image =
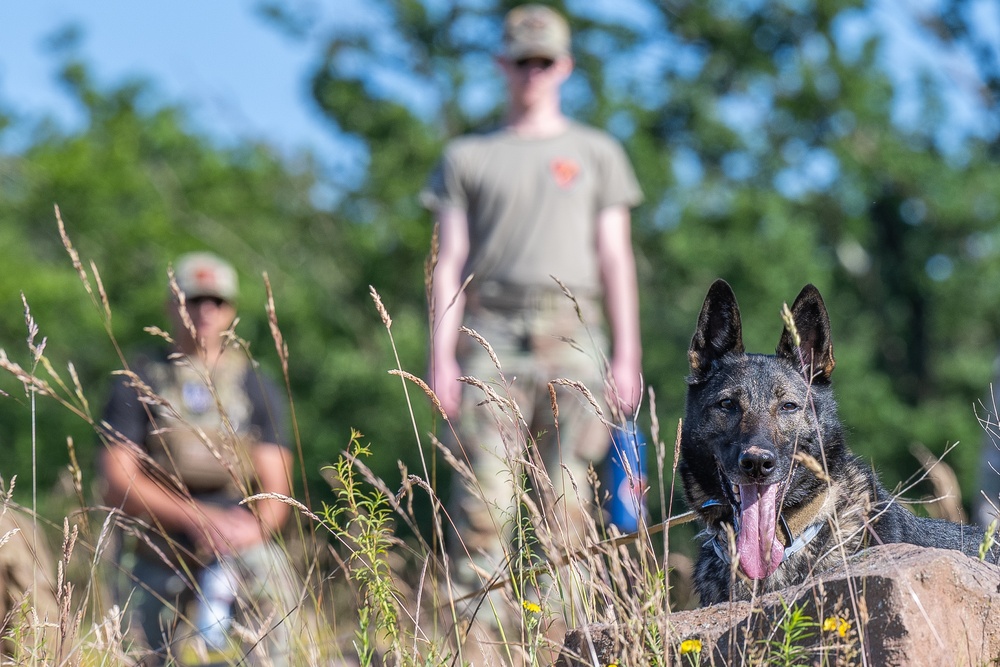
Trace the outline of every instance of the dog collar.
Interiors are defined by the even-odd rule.
[[[792,540],[791,544],[784,549],[784,558],[786,559],[801,550],[814,539],[821,529],[825,522],[820,521],[810,525],[795,538]],[[785,526],[785,530],[791,535],[783,516],[779,517]]]
[[[778,517],[785,532],[791,541],[789,545],[784,548],[783,555],[783,560],[788,558],[805,548],[818,534],[826,521],[817,521],[809,525],[796,536],[794,536],[782,512]],[[718,534],[714,534],[710,540],[714,551],[724,562],[729,562],[729,555],[728,550],[724,548],[720,542]],[[723,506],[722,502],[711,498],[700,507],[703,509],[715,506]],[[737,533],[739,529],[738,513],[734,512],[734,528]]]
[[[810,526],[797,537],[792,542],[783,552],[783,562],[806,547],[818,534],[824,525],[823,522],[818,522]],[[730,560],[728,550],[722,547],[717,534],[710,539],[712,548],[720,559],[728,563]]]
[[[823,510],[831,496],[832,490],[828,487],[824,493],[815,496],[810,500],[792,511],[782,512],[779,516],[780,523],[787,539],[787,547],[791,548],[806,533],[814,530],[818,532],[817,524],[821,527],[823,523],[818,517],[824,515]]]

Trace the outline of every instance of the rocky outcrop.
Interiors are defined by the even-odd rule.
[[[558,666],[632,664],[640,654],[663,656],[665,664],[692,665],[696,648],[700,665],[764,665],[794,657],[794,664],[908,666],[987,665],[1000,658],[1000,568],[953,551],[895,544],[866,550],[804,585],[762,597],[752,603],[740,602],[675,613],[635,624],[589,626],[568,632]]]

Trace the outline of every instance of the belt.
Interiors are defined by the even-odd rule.
[[[503,283],[496,281],[487,281],[467,291],[467,307],[472,308],[478,307],[503,310],[546,310],[571,309],[575,307],[573,300],[553,283],[552,287]],[[582,308],[586,308],[597,305],[598,297],[589,291],[583,294],[573,292],[573,297]]]

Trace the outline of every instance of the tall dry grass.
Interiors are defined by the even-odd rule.
[[[412,401],[429,399],[441,414],[444,429],[451,427],[433,391],[415,374],[402,367],[398,355],[388,372],[399,376],[421,463],[419,472],[401,469],[400,483],[390,485],[374,476],[364,461],[371,451],[363,435],[355,430],[334,464],[323,471],[336,501],[316,508],[304,492],[300,498],[252,495],[245,502],[251,509],[262,501],[281,501],[293,507],[295,518],[277,543],[295,565],[296,610],[287,616],[248,614],[232,631],[241,651],[222,658],[224,664],[272,664],[257,648],[283,623],[292,623],[287,659],[289,665],[552,665],[560,652],[565,629],[601,622],[615,629],[619,665],[708,665],[707,650],[697,638],[677,635],[670,614],[689,604],[690,564],[672,542],[669,528],[693,518],[673,506],[679,436],[662,438],[653,391],[648,392],[652,449],[661,475],[655,492],[668,519],[642,525],[637,534],[621,536],[596,511],[578,525],[566,525],[544,499],[555,487],[544,465],[494,354],[500,383],[464,378],[480,391],[498,419],[518,427],[501,429],[510,439],[505,467],[520,502],[507,521],[515,536],[503,563],[484,575],[489,583],[470,595],[459,595],[452,585],[453,563],[445,546],[451,519],[437,489],[438,464],[475,489],[477,481],[465,460],[418,427]],[[51,573],[37,567],[27,595],[6,614],[3,665],[70,665],[115,667],[135,664],[147,652],[130,625],[130,590],[143,585],[132,576],[129,547],[159,529],[100,502],[92,477],[77,465],[72,440],[65,519],[39,516],[37,490],[32,488],[31,507],[18,507],[5,491],[2,510],[29,517],[37,536],[47,529],[62,536]],[[789,607],[770,629],[737,648],[745,664],[863,664],[858,650],[867,613],[855,598],[845,601],[841,615],[814,619],[803,608]],[[22,368],[0,349],[0,367],[20,382],[30,399],[32,421],[36,399],[54,401],[87,423],[107,447],[107,430],[94,415],[71,361],[63,372],[45,353],[45,343],[25,301],[30,368]],[[111,307],[96,265],[84,266],[56,209],[58,228],[68,255],[121,360],[122,371],[151,403],[161,399],[132,372],[113,335]],[[267,275],[266,311],[291,410],[299,477],[306,476],[289,378],[290,353],[280,328]],[[176,664],[196,664],[207,657],[195,640],[188,608],[175,609],[181,621],[167,657]],[[572,481],[573,489],[591,489],[598,500],[607,496],[595,471],[586,479]],[[601,411],[591,389],[568,379],[558,381]],[[373,287],[373,304],[392,342],[392,318]],[[191,572],[178,572],[196,595],[199,591]],[[14,544],[10,533],[0,537],[0,554]],[[468,329],[468,334],[492,354],[490,343]],[[252,591],[241,591],[242,603],[253,610]],[[416,512],[429,498],[430,516]],[[149,334],[165,339],[167,333],[150,327]],[[590,655],[577,655],[582,664],[592,664]],[[425,280],[434,273],[432,252]],[[615,419],[605,416],[609,429],[617,427]],[[55,605],[44,604],[46,589]]]

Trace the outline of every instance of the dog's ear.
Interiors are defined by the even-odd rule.
[[[696,331],[693,336],[688,353],[692,381],[697,382],[701,380],[711,367],[713,362],[730,353],[740,354],[744,352],[740,312],[734,293],[730,285],[722,279],[715,281],[709,290],[700,313]]]
[[[777,355],[789,359],[797,365],[801,364],[804,376],[813,381],[829,381],[835,365],[828,312],[818,289],[810,283],[801,290],[790,311],[801,344],[796,346],[794,337],[787,324],[776,349]]]

